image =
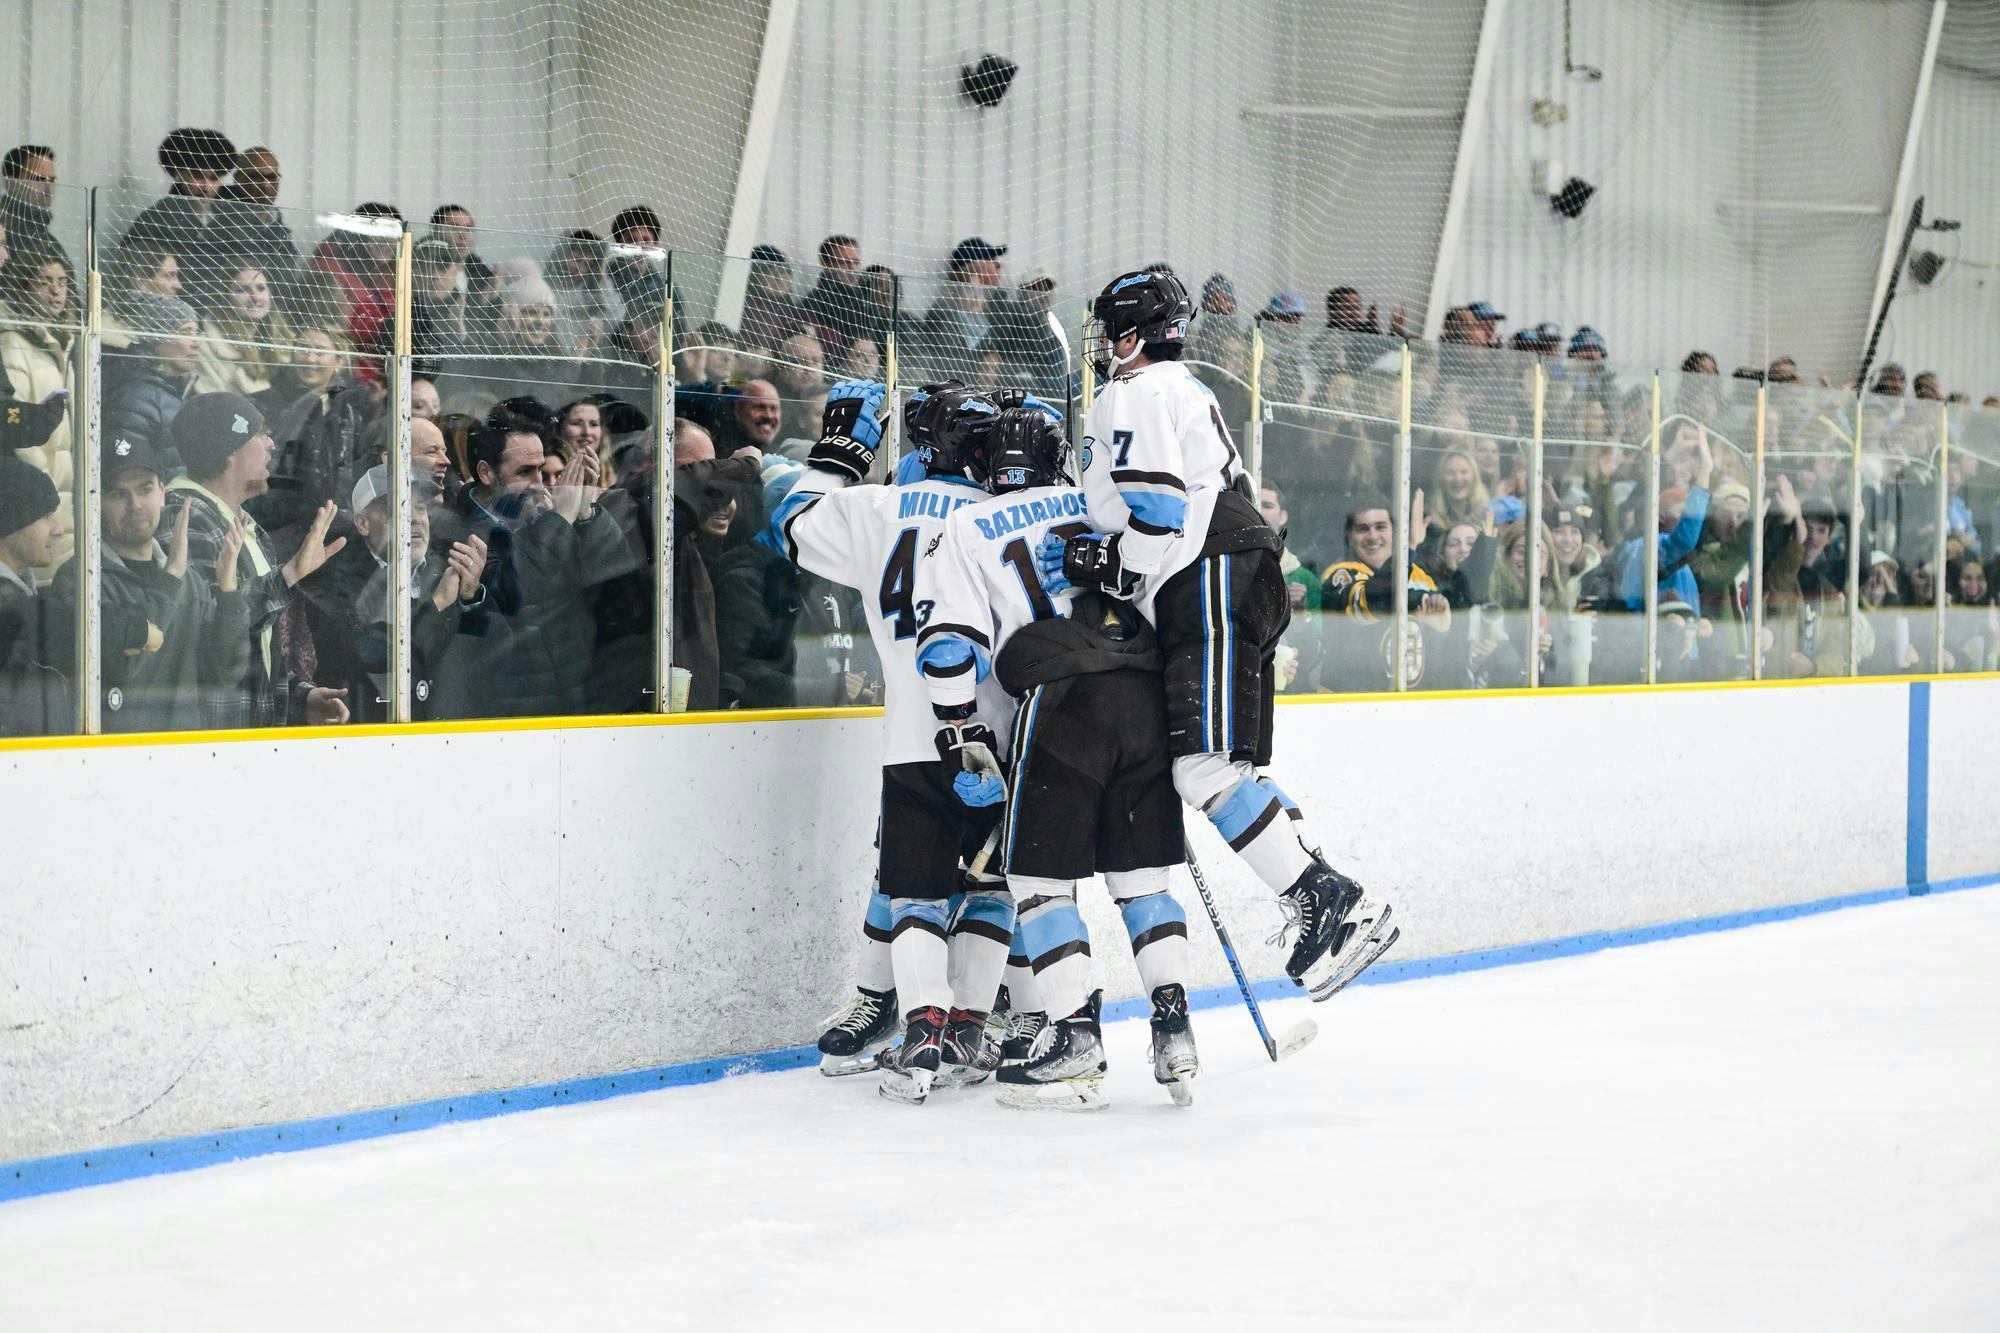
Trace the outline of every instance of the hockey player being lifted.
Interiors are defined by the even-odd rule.
[[[1258,768],[1271,762],[1275,652],[1290,615],[1276,535],[1264,522],[1214,397],[1179,360],[1195,310],[1178,278],[1168,271],[1121,274],[1096,297],[1084,352],[1105,384],[1086,416],[1081,464],[1093,533],[1044,539],[1036,558],[1052,587],[1062,580],[1135,602],[1156,628],[1165,662],[1166,714],[1175,785],[1184,801],[1200,810],[1278,899],[1294,936],[1286,971],[1318,1001],[1334,995],[1392,945],[1400,931],[1389,924],[1389,908],[1332,868],[1302,839],[1299,808]]]
[[[1044,537],[1062,538],[1087,532],[1085,495],[1062,475],[1067,451],[1054,411],[1030,401],[1003,411],[989,435],[990,498],[955,511],[919,565],[919,596],[933,611],[919,635],[918,659],[948,750],[958,730],[973,731],[977,683],[995,676],[1020,703],[1012,734],[1012,774],[1001,837],[1036,997],[1030,1001],[1020,980],[1009,982],[1014,1008],[1041,1007],[1057,1020],[1022,1061],[999,1068],[999,1099],[1003,1104],[1076,1110],[1103,1106],[1106,1063],[1099,1025],[1101,994],[1090,990],[1090,944],[1074,898],[1078,881],[1100,870],[1124,918],[1141,981],[1151,996],[1154,1075],[1182,1105],[1199,1066],[1186,1009],[1187,917],[1168,890],[1168,871],[1185,857],[1180,803],[1170,783],[1159,646],[1152,630],[1132,606],[1092,590],[1044,588],[1031,554]]]
[[[916,566],[921,551],[936,539],[952,509],[985,498],[984,433],[998,412],[990,401],[955,384],[931,386],[912,396],[905,413],[906,435],[922,471],[898,486],[863,485],[880,442],[885,385],[870,381],[844,381],[829,391],[822,433],[794,487],[773,508],[767,537],[801,568],[861,591],[886,683],[877,894],[887,903],[870,902],[869,936],[887,936],[894,990],[867,987],[869,963],[848,1024],[836,1023],[821,1045],[845,1031],[872,1044],[887,1036],[898,1002],[906,1022],[902,1056],[884,1069],[881,1092],[891,1099],[921,1104],[941,1066],[971,1083],[991,1071],[983,1030],[1009,953],[1014,911],[995,859],[968,890],[953,927],[948,901],[961,889],[960,859],[972,861],[999,823],[1003,791],[995,745],[976,756],[981,772],[966,771],[958,754],[943,759],[934,743],[936,728],[916,663],[917,634],[929,610],[916,601]],[[1010,723],[1014,704],[996,684],[984,688],[969,722],[989,737]]]

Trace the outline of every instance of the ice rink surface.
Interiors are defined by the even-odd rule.
[[[1191,1110],[1176,1110],[1149,1080],[1142,1021],[1110,1028],[1112,1108],[1092,1116],[1008,1111],[977,1088],[910,1110],[879,1101],[869,1076],[833,1081],[809,1071],[745,1077],[20,1201],[0,1207],[0,1330],[869,1329],[1718,1329],[1993,1330],[2000,1321],[2000,889],[1986,889],[1500,970],[1354,990],[1314,1010],[1321,1039],[1293,1061],[1270,1067],[1240,1007],[1195,1015],[1206,1066]],[[1307,1011],[1303,1001],[1271,1006],[1274,1030]]]

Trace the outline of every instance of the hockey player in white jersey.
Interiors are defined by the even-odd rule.
[[[906,411],[906,435],[926,475],[898,487],[863,485],[880,442],[886,387],[873,381],[845,381],[830,390],[821,435],[793,489],[774,506],[767,537],[801,568],[861,591],[885,680],[884,744],[877,891],[885,896],[893,993],[863,992],[878,1008],[899,1006],[905,1022],[903,1052],[884,1069],[881,1090],[890,1099],[921,1104],[941,1066],[974,1066],[985,1054],[984,1027],[1006,963],[1015,915],[995,858],[967,890],[954,924],[947,904],[961,889],[960,860],[972,861],[999,824],[1003,793],[997,739],[973,757],[980,771],[972,773],[959,755],[947,763],[934,744],[936,729],[915,661],[917,637],[929,610],[917,600],[916,563],[954,508],[985,498],[982,433],[998,412],[991,402],[952,383],[915,393]],[[1012,719],[1013,703],[996,684],[982,691],[967,728],[990,739]]]
[[[1036,556],[1045,576],[1133,600],[1157,629],[1165,661],[1166,711],[1175,785],[1278,897],[1294,936],[1286,971],[1318,1001],[1337,993],[1396,941],[1388,907],[1331,867],[1302,838],[1298,807],[1261,769],[1271,759],[1275,649],[1290,616],[1276,534],[1265,524],[1213,394],[1179,361],[1195,309],[1179,279],[1167,271],[1123,273],[1096,297],[1085,353],[1106,383],[1087,414],[1080,462],[1094,533],[1044,541]]]
[[[1003,411],[989,438],[990,499],[956,510],[919,566],[919,596],[934,608],[919,636],[918,658],[934,710],[949,734],[977,707],[977,684],[996,678],[1021,702],[1011,742],[1012,774],[1001,837],[1035,999],[1020,979],[1010,979],[1013,1007],[1044,1007],[1055,1020],[1023,1061],[999,1069],[999,1101],[1015,1106],[1090,1109],[1104,1105],[1105,1055],[1099,1028],[1100,994],[1091,991],[1091,946],[1074,898],[1079,880],[1100,871],[1123,915],[1140,976],[1151,997],[1154,1075],[1182,1105],[1199,1066],[1186,1010],[1187,917],[1168,890],[1169,869],[1184,860],[1182,815],[1170,778],[1159,646],[1151,628],[1131,606],[1091,590],[1045,589],[1031,555],[1040,541],[1088,532],[1084,494],[1063,475],[1067,451],[1055,412],[1032,401]]]

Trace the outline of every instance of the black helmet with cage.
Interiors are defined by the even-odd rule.
[[[903,415],[908,448],[921,460],[928,475],[959,477],[984,485],[988,477],[988,437],[1000,410],[990,398],[953,379],[922,386],[907,398]]]
[[[1141,348],[1153,360],[1178,359],[1185,344],[1188,328],[1197,312],[1184,286],[1171,270],[1155,268],[1124,273],[1105,287],[1092,304],[1092,317],[1085,335],[1085,356],[1102,379],[1122,370]],[[1135,332],[1140,340],[1132,353],[1121,359],[1112,350],[1120,339]]]

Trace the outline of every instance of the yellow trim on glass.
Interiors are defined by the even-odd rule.
[[[511,732],[799,722],[882,717],[881,706],[864,707],[736,710],[680,713],[456,720],[402,724],[375,724],[12,738],[0,740],[0,752],[83,750],[145,746],[495,734]],[[1861,677],[1842,676],[1700,682],[1417,691],[1398,694],[1390,691],[1277,695],[1277,703],[1287,705],[1310,705],[1611,695],[1857,685],[1882,685],[2000,680],[2000,671]]]

